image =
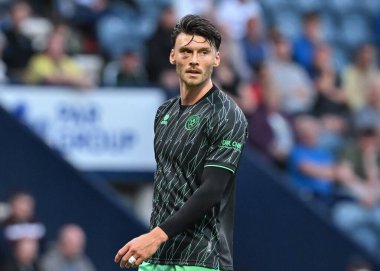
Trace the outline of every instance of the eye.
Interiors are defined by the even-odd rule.
[[[184,54],[189,54],[192,52],[188,49],[184,48],[185,49],[180,49],[180,52]]]

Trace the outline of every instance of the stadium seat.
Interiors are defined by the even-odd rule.
[[[277,26],[278,26],[278,30],[285,36],[291,39],[293,39],[299,36],[302,30],[301,21],[301,19],[299,13],[289,9],[287,10],[282,10],[274,15],[274,21]]]
[[[350,11],[355,10],[356,7],[359,6],[357,3],[359,1],[355,0],[331,0],[325,2],[329,5],[326,7],[330,7],[335,13],[340,14],[344,14]]]
[[[320,10],[322,6],[322,1],[318,0],[293,0],[291,2],[296,9],[297,9],[301,12],[305,12],[310,11]]]
[[[287,0],[261,0],[259,2],[261,6],[268,9],[272,11],[279,10],[280,10],[285,7],[289,6],[289,4]]]
[[[324,12],[326,13],[321,14],[322,28],[324,39],[326,41],[329,43],[333,43],[337,41],[337,37],[338,23],[337,19],[329,13]]]
[[[371,39],[371,32],[370,23],[368,17],[362,14],[355,12],[357,13],[351,12],[353,13],[347,14],[341,18],[340,29],[339,34],[340,32],[340,39],[343,43],[352,48],[358,46],[360,43],[372,40]]]

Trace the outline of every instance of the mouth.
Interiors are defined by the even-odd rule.
[[[184,72],[192,75],[202,74],[201,73],[201,71],[196,69],[189,69]]]

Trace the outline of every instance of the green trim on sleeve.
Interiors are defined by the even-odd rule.
[[[231,171],[234,175],[235,173],[235,171],[227,167],[219,165],[210,164],[208,165],[203,166],[206,167],[216,167],[225,169]]]

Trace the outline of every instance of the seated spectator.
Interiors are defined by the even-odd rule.
[[[8,82],[8,79],[6,73],[6,66],[2,59],[4,49],[6,45],[6,39],[4,35],[0,32],[0,84],[3,84]]]
[[[316,46],[320,43],[323,42],[322,38],[322,34],[321,21],[319,13],[314,11],[311,11],[304,14],[302,22],[303,26],[303,32],[302,36],[295,40],[293,46],[293,56],[294,60],[298,63],[311,75],[312,73],[312,64]]]
[[[96,39],[96,24],[98,19],[101,15],[106,9],[108,5],[108,0],[85,0],[87,1],[77,0],[70,1],[64,0],[55,0],[55,6],[54,4],[55,11],[62,18],[66,21],[77,30],[82,38],[81,49],[86,53],[96,53],[98,46]]]
[[[242,39],[241,43],[244,59],[247,63],[250,68],[253,69],[257,66],[264,62],[268,56],[269,45],[263,35],[263,31],[261,25],[260,27],[260,22],[259,18],[252,18],[248,19],[245,33]]]
[[[356,53],[354,62],[345,68],[342,75],[343,88],[346,93],[348,103],[352,111],[356,111],[360,109],[364,106],[365,102],[366,92],[369,88],[370,82],[374,81],[379,75],[379,70],[376,65],[376,61],[375,48],[370,44],[363,44],[358,48]]]
[[[176,19],[174,11],[172,7],[168,5],[161,10],[157,27],[150,38],[147,42],[147,46],[146,67],[150,83],[160,86],[166,93],[168,98],[178,95],[179,91],[179,86],[178,77],[175,68],[175,66],[170,63],[168,57],[172,48],[171,39],[171,33],[176,23]]]
[[[307,112],[310,110],[314,100],[315,94],[312,83],[310,79],[302,67],[292,61],[291,57],[292,51],[291,43],[284,37],[278,36],[274,38],[273,55],[269,60],[268,65],[275,89],[279,92],[281,104],[281,110],[291,115],[299,113]]]
[[[169,61],[169,55],[172,48],[171,39],[171,34],[176,22],[175,14],[172,7],[166,6],[161,12],[157,27],[151,37],[147,42],[147,48],[146,65],[149,79],[151,83],[158,84],[162,81],[166,80],[162,77],[171,76],[167,74],[172,74],[176,75],[175,71],[175,67]]]
[[[0,270],[5,271],[38,271],[39,269],[37,264],[38,260],[38,251],[39,249],[38,240],[29,238],[25,239],[21,239],[16,242],[14,246],[12,255],[9,259],[5,260],[0,269]]]
[[[236,100],[238,97],[238,90],[239,80],[238,75],[234,68],[229,55],[226,47],[221,47],[220,51],[220,55],[223,60],[220,64],[217,69],[214,70],[213,75],[213,82],[218,85],[221,89],[227,93]]]
[[[67,270],[84,271],[95,271],[95,268],[92,263],[85,254],[86,237],[84,232],[82,228],[77,225],[73,224],[67,224],[62,227],[60,231],[57,243],[57,246],[53,248],[44,255],[41,260],[41,271],[63,271]]]
[[[311,116],[301,115],[296,117],[294,124],[296,137],[298,141],[290,153],[289,164],[289,171],[290,177],[295,188],[299,191],[301,195],[309,200],[319,203],[325,206],[330,207],[334,200],[334,182],[336,178],[336,170],[337,166],[332,154],[318,145],[320,125],[317,119]]]
[[[16,192],[10,197],[9,202],[10,214],[6,220],[1,224],[2,234],[5,239],[6,243],[2,245],[4,245],[9,255],[12,248],[13,244],[22,239],[31,239],[42,240],[45,234],[45,226],[35,218],[35,202],[34,198],[30,193],[23,191]]]
[[[279,168],[284,169],[286,165],[286,163],[289,153],[293,146],[293,136],[291,124],[289,119],[284,113],[280,111],[280,102],[278,94],[276,91],[267,90],[263,95],[263,99],[262,103],[252,115],[248,117],[249,129],[249,136],[248,141],[251,143],[255,150],[259,151],[263,156],[267,158],[272,162],[276,164]]]
[[[323,136],[321,136],[323,143],[323,145],[330,149],[334,152],[338,152],[344,142],[344,137],[348,127],[349,117],[350,113],[349,108],[346,102],[346,96],[344,91],[340,87],[340,81],[332,62],[333,56],[330,47],[326,44],[321,44],[316,47],[312,66],[314,85],[317,95],[315,102],[312,109],[312,114],[320,119],[323,127]]]
[[[10,21],[2,26],[2,30],[5,36],[7,41],[4,50],[2,58],[7,68],[7,75],[10,80],[10,83],[18,84],[23,83],[23,78],[26,67],[30,59],[34,53],[31,40],[25,35],[21,31],[21,26],[24,21],[30,16],[31,10],[29,5],[26,1],[18,0],[13,2],[10,11]]]
[[[255,67],[254,72],[255,75],[252,81],[242,81],[238,87],[238,97],[237,102],[247,117],[249,117],[252,113],[256,111],[258,107],[262,104],[263,98],[264,93],[268,91],[273,91],[273,81],[270,72],[266,63],[262,63],[262,64]]]
[[[370,251],[379,255],[380,251],[380,150],[380,145],[377,140],[375,128],[362,128],[358,131],[357,136],[351,143],[346,146],[341,158],[342,169],[340,174],[340,178],[344,188],[345,188],[354,200],[338,202],[333,209],[333,218],[337,225]]]
[[[31,84],[33,84],[63,86],[69,86],[83,89],[93,87],[93,82],[90,81],[80,69],[78,65],[65,53],[65,34],[61,31],[53,31],[49,39],[48,46],[45,52],[42,53],[35,56],[31,59],[27,69],[26,77],[26,81]]]
[[[147,75],[139,53],[135,51],[131,51],[127,50],[118,60],[111,62],[106,66],[104,70],[103,81],[103,85],[108,86],[115,86],[119,87],[128,86],[143,86],[148,84]]]
[[[354,123],[357,128],[364,127],[375,127],[380,124],[380,78],[376,78],[370,84],[369,89],[366,96],[366,101],[364,105],[354,116]]]

